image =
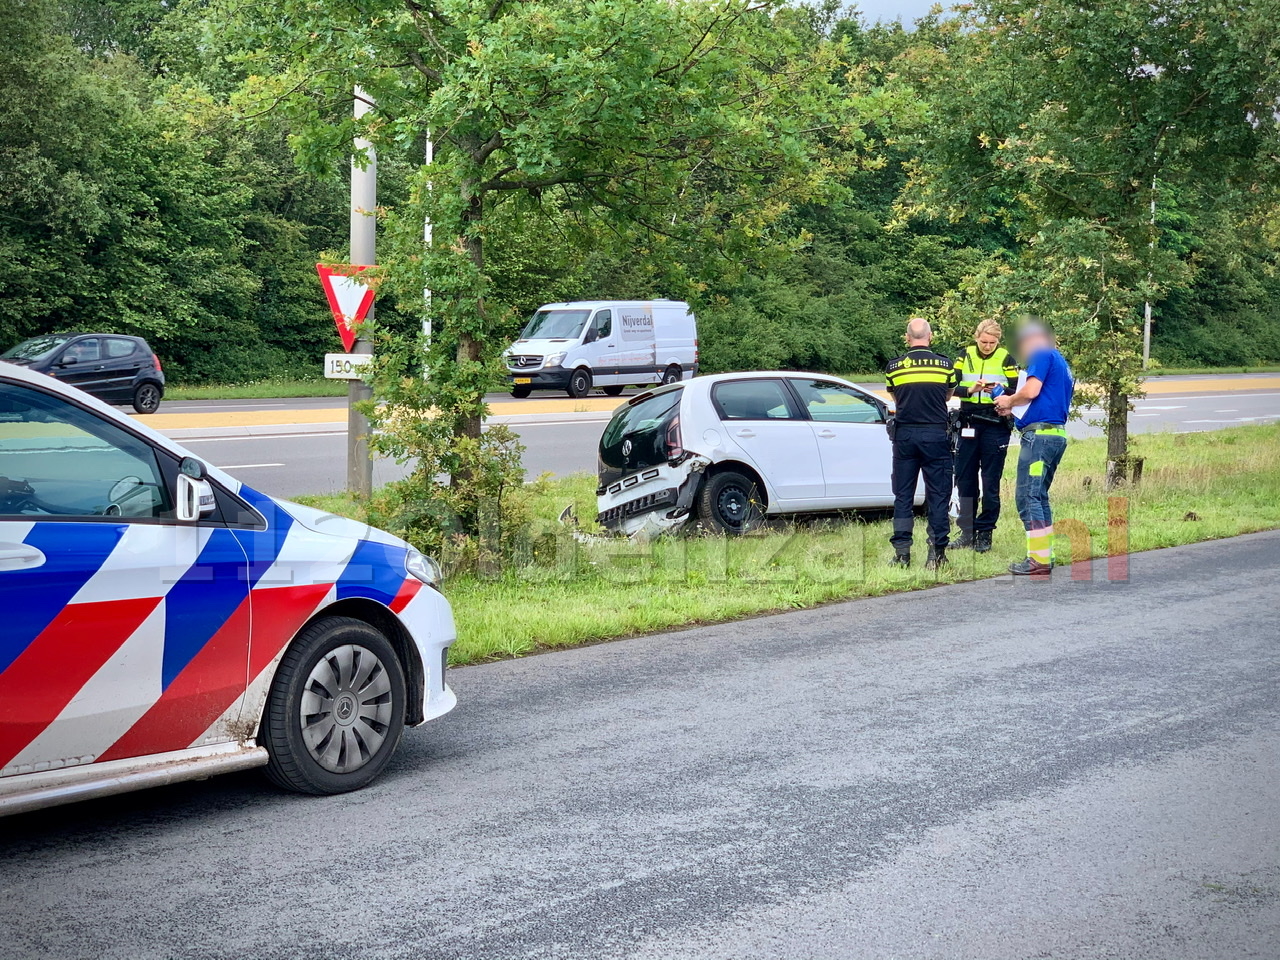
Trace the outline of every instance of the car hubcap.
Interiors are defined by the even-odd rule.
[[[360,768],[374,756],[387,738],[393,711],[391,683],[387,672],[379,658],[365,647],[349,644],[334,649],[317,663],[308,677],[300,705],[302,734],[307,750],[320,766],[333,773],[348,773]]]
[[[156,405],[158,402],[157,393],[154,388],[148,387],[142,390],[140,394],[140,401],[142,406],[149,407]]]
[[[731,526],[740,526],[746,518],[749,501],[745,491],[737,487],[728,487],[721,492],[718,503],[719,510],[722,518]]]

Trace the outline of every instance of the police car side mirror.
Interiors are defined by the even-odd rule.
[[[206,480],[206,469],[202,462],[192,457],[186,457],[180,463],[176,489],[175,518],[181,522],[194,522],[204,515],[211,512],[214,506],[212,491]]]

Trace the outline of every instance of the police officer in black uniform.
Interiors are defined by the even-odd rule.
[[[893,545],[895,551],[894,566],[909,566],[912,540],[914,496],[919,476],[923,473],[928,517],[929,547],[926,569],[935,570],[945,563],[950,530],[949,507],[954,463],[948,433],[948,403],[959,380],[951,359],[931,351],[932,330],[926,319],[913,318],[907,323],[907,353],[891,361],[886,368],[887,388],[895,403],[896,411],[893,426],[892,482],[895,495]]]

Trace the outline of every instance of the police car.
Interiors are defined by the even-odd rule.
[[[263,495],[191,455],[180,446],[81,391],[12,364],[0,363],[0,815],[261,765],[279,786],[323,795],[361,788],[384,769],[405,727],[444,715],[457,701],[445,681],[447,650],[456,637],[450,606],[439,590],[439,567],[400,539],[353,521]]]

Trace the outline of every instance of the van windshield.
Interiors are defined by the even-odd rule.
[[[586,321],[590,314],[590,310],[538,310],[528,322],[521,334],[521,339],[577,339],[581,333]]]

